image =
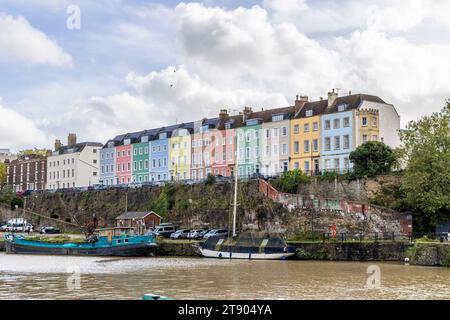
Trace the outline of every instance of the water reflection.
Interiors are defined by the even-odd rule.
[[[450,299],[450,269],[408,266],[397,264],[338,262],[262,261],[218,260],[187,258],[148,258],[118,259],[83,257],[31,256],[10,255],[0,254],[0,299],[138,299],[145,293],[152,293],[164,295],[179,299],[416,299]],[[367,267],[372,264],[377,264],[381,269],[381,289],[366,290]],[[81,290],[68,290],[66,284],[68,276],[66,272],[69,266],[78,266],[81,271]]]

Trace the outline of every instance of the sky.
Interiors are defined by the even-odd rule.
[[[338,88],[341,96],[350,92],[377,95],[397,108],[403,127],[410,121],[441,109],[450,95],[450,6],[449,0],[246,0],[207,0],[200,2],[125,0],[0,0],[0,147],[16,151],[28,148],[52,148],[54,139],[60,139],[65,143],[69,132],[76,133],[79,141],[104,142],[119,134],[217,116],[222,107],[237,112],[250,105],[255,110],[293,105],[296,95],[307,95],[313,101],[325,96],[333,88]]]

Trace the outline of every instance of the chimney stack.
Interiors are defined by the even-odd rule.
[[[308,101],[309,103],[309,97],[307,96],[303,96],[297,95],[294,107],[295,114],[297,114],[303,107]]]
[[[72,133],[71,132],[68,136],[68,146],[71,147],[75,146],[77,142],[77,139],[76,134]]]
[[[247,107],[247,105],[244,109],[243,114],[243,121],[246,121],[251,113],[252,113],[252,109],[251,107]]]
[[[58,151],[62,146],[61,141],[59,140],[55,140],[54,147],[55,151]]]
[[[228,118],[228,110],[226,109],[221,109],[219,115],[219,119],[223,121],[224,120]]]
[[[328,107],[331,107],[334,103],[338,96],[338,93],[334,91],[336,90],[334,88],[331,93],[330,91],[328,94]]]

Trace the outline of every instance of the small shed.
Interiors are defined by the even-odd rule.
[[[147,212],[128,212],[124,213],[116,218],[117,223],[117,227],[136,227],[145,226],[146,229],[155,227],[159,225],[162,221],[162,217],[157,214],[153,211],[149,211]]]

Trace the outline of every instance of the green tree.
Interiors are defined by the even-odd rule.
[[[305,174],[300,170],[294,170],[292,171],[288,171],[283,173],[281,177],[273,181],[273,185],[280,191],[287,193],[292,193],[294,194],[298,192],[299,185],[310,182],[310,177]]]
[[[7,167],[6,169],[6,164],[2,163],[0,163],[0,190],[3,189],[6,184],[6,173]]]
[[[450,217],[450,102],[440,112],[424,117],[417,121],[411,121],[407,126],[406,130],[403,130],[400,135],[404,148],[407,163],[401,187],[405,194],[406,200],[415,210],[416,216],[416,220],[424,229],[431,230],[437,223]]]
[[[354,174],[359,177],[367,176],[370,177],[389,173],[392,167],[396,161],[396,157],[392,149],[388,146],[381,142],[371,141],[361,145],[352,152],[349,157],[350,160],[353,164]]]
[[[40,155],[44,156],[47,155],[48,150],[44,149],[40,149],[34,148],[36,149],[27,149],[23,150],[18,153],[18,156],[31,155]]]
[[[209,173],[205,181],[205,185],[212,185],[216,183],[216,177],[214,175],[210,174]]]

